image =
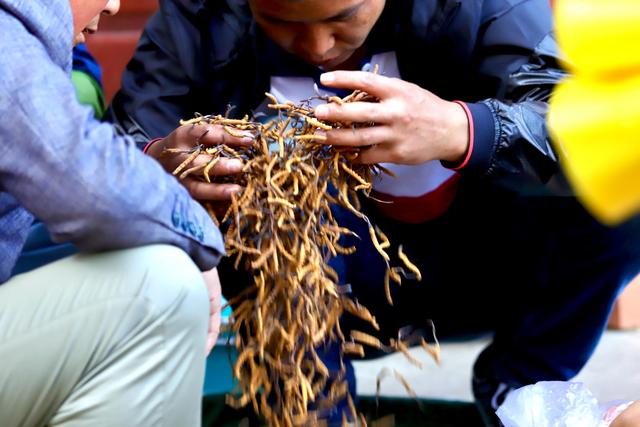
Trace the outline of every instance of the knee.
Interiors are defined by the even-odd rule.
[[[209,312],[209,299],[202,273],[185,252],[173,246],[165,245],[153,245],[137,249],[136,262],[142,263],[145,271],[143,289],[144,296],[157,314],[170,313],[173,319],[181,329],[206,329]]]

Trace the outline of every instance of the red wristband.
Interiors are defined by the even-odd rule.
[[[147,152],[153,144],[164,139],[165,138],[155,138],[147,143],[145,147],[144,147],[142,151],[146,154]]]
[[[465,167],[468,163],[471,157],[473,152],[475,135],[474,134],[474,124],[473,117],[469,108],[464,102],[460,101],[452,101],[461,106],[465,112],[469,123],[469,129],[468,133],[469,139],[469,143],[466,156],[462,163],[456,167],[452,167],[451,169],[457,171]]]

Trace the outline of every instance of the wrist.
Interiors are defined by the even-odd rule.
[[[148,142],[144,148],[142,152],[152,157],[158,159],[164,147],[163,140],[164,142],[164,138],[157,138]]]
[[[454,165],[460,165],[466,162],[467,157],[470,152],[470,145],[471,140],[470,135],[470,123],[467,111],[463,103],[457,102],[449,102],[447,115],[448,119],[448,139],[446,143],[447,147],[446,153],[441,160]]]

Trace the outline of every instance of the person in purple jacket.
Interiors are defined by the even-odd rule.
[[[78,104],[71,77],[73,39],[95,30],[96,15],[117,13],[119,0],[0,0],[0,178],[0,426],[78,425],[195,426],[200,424],[200,404],[206,354],[215,338],[219,315],[211,301],[220,297],[214,281],[204,279],[201,271],[212,271],[224,252],[221,236],[204,208],[189,196],[188,191],[153,160],[141,153],[130,138],[118,136],[113,126],[95,121],[93,109]],[[45,225],[56,243],[71,242],[80,253],[31,269],[16,271],[16,261],[37,221]],[[213,127],[193,128],[178,128],[168,139],[201,136],[207,129],[206,143],[221,142],[222,129]]]

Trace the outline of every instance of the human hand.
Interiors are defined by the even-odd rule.
[[[221,144],[226,144],[230,146],[248,145],[252,143],[254,139],[248,131],[245,138],[232,137],[219,125],[185,125],[178,128],[166,138],[151,145],[147,153],[161,164],[165,170],[171,173],[188,157],[188,152],[199,144],[210,146]],[[181,181],[194,199],[204,202],[228,202],[232,196],[243,189],[239,185],[210,183],[202,179],[204,168],[186,177]],[[208,174],[215,176],[222,176],[236,174],[241,172],[243,165],[242,161],[235,159],[227,159],[221,158]],[[194,167],[208,163],[213,158],[207,154],[200,154],[188,167]],[[173,153],[169,155],[165,154],[166,149],[180,150],[186,152],[177,154]]]
[[[346,103],[341,105],[334,103],[320,105],[314,111],[318,119],[331,122],[374,123],[374,126],[351,129],[344,128],[327,131],[325,145],[362,147],[357,161],[366,164],[385,162],[401,164],[418,164],[433,160],[441,160],[460,164],[467,154],[469,143],[469,123],[464,109],[456,103],[446,101],[419,86],[394,78],[386,77],[367,72],[353,71],[336,71],[321,75],[321,81],[324,86],[364,91],[380,99],[379,103],[363,102]]]
[[[207,355],[211,352],[216,343],[220,331],[221,319],[221,297],[222,299],[220,280],[216,269],[214,269],[204,272],[203,275],[209,295],[210,307],[210,318],[206,346]]]
[[[636,401],[623,412],[615,419],[611,425],[611,427],[637,427],[640,423],[640,401]]]

